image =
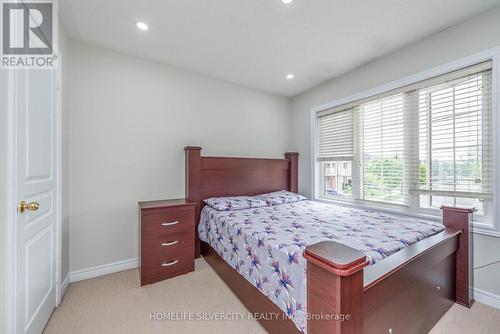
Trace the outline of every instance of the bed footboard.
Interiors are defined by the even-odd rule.
[[[474,302],[472,293],[473,281],[472,269],[473,267],[473,259],[472,255],[473,245],[472,229],[470,228],[470,224],[472,221],[472,215],[476,210],[473,208],[461,208],[442,206],[443,216],[443,223],[447,228],[462,231],[459,241],[459,247],[456,256],[456,302],[462,305],[470,308]]]
[[[348,334],[361,333],[363,329],[363,305],[362,301],[363,287],[363,268],[369,264],[364,253],[360,251],[339,243],[331,241],[324,241],[307,247],[303,256],[308,260],[307,269],[307,301],[309,317],[307,324],[307,330],[308,334],[325,333],[337,333]]]
[[[448,207],[443,207],[443,220],[446,230],[416,243],[365,269],[368,263],[363,252],[332,241],[325,241],[307,247],[303,255],[307,260],[307,301],[309,317],[307,324],[307,334],[400,333],[424,333],[429,331],[454,302],[470,307],[473,301],[471,295],[472,280],[471,271],[472,266],[471,249],[472,249],[469,225],[471,221],[473,210]]]

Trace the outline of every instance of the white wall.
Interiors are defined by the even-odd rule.
[[[60,68],[61,74],[59,86],[59,90],[61,97],[62,139],[62,154],[61,179],[62,187],[61,191],[62,203],[61,227],[62,231],[61,246],[61,265],[60,282],[62,283],[66,278],[69,272],[69,185],[69,139],[68,134],[69,120],[68,93],[67,95],[68,82],[67,78],[69,69],[67,56],[68,50],[68,40],[62,25],[60,23],[58,32],[59,38],[59,54],[61,61]]]
[[[69,163],[70,271],[76,270],[138,257],[138,243],[137,201],[168,198],[184,197],[184,145],[199,145],[203,147],[202,154],[235,156],[282,157],[289,147],[290,137],[289,99],[244,88],[175,68],[109,51],[82,43],[70,41],[69,90]]]
[[[309,196],[311,191],[310,112],[311,108],[340,98],[364,91],[449,62],[493,47],[500,46],[500,9],[496,9],[434,35],[348,73],[336,79],[327,82],[292,99],[292,148],[301,153],[299,160],[299,192]],[[483,268],[475,270],[476,287],[500,296],[500,263],[496,263],[500,258],[500,238],[475,235],[475,268],[484,264]]]
[[[0,70],[0,333],[6,333],[7,311],[7,302],[6,298],[7,290],[7,277],[8,269],[6,265],[7,261],[7,219],[6,214],[7,194],[6,190],[7,184],[7,122],[8,100],[8,70]]]

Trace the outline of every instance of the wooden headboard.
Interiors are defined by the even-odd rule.
[[[238,158],[228,157],[201,157],[202,147],[185,147],[186,161],[186,199],[196,203],[196,257],[200,256],[200,242],[197,231],[201,210],[203,206],[203,200],[212,197],[225,196],[253,195],[280,190],[287,190],[293,192],[298,192],[298,153],[294,152],[285,153],[285,159]]]

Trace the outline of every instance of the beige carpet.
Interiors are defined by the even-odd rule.
[[[140,288],[138,271],[135,269],[76,283],[70,285],[60,306],[53,314],[44,332],[45,334],[112,333],[189,333],[232,333],[245,334],[266,332],[257,322],[252,320],[208,320],[202,321],[188,320],[150,320],[151,314],[160,312],[162,317],[166,313],[175,312],[179,317],[182,312],[190,313],[185,317],[195,317],[204,312],[239,313],[247,313],[247,310],[202,258],[196,261],[196,271],[192,273]],[[500,333],[500,311],[477,303],[470,310],[456,305],[444,316],[431,332],[432,334],[465,333]]]

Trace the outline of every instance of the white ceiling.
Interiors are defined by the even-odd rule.
[[[61,19],[70,38],[95,44],[126,53],[178,66],[252,88],[287,96],[293,96],[361,65],[496,6],[500,6],[500,0],[296,0],[289,6],[277,0],[60,0]],[[147,22],[151,29],[147,32],[139,31],[134,24],[139,20]],[[289,81],[284,78],[287,73],[295,73],[295,79]]]

